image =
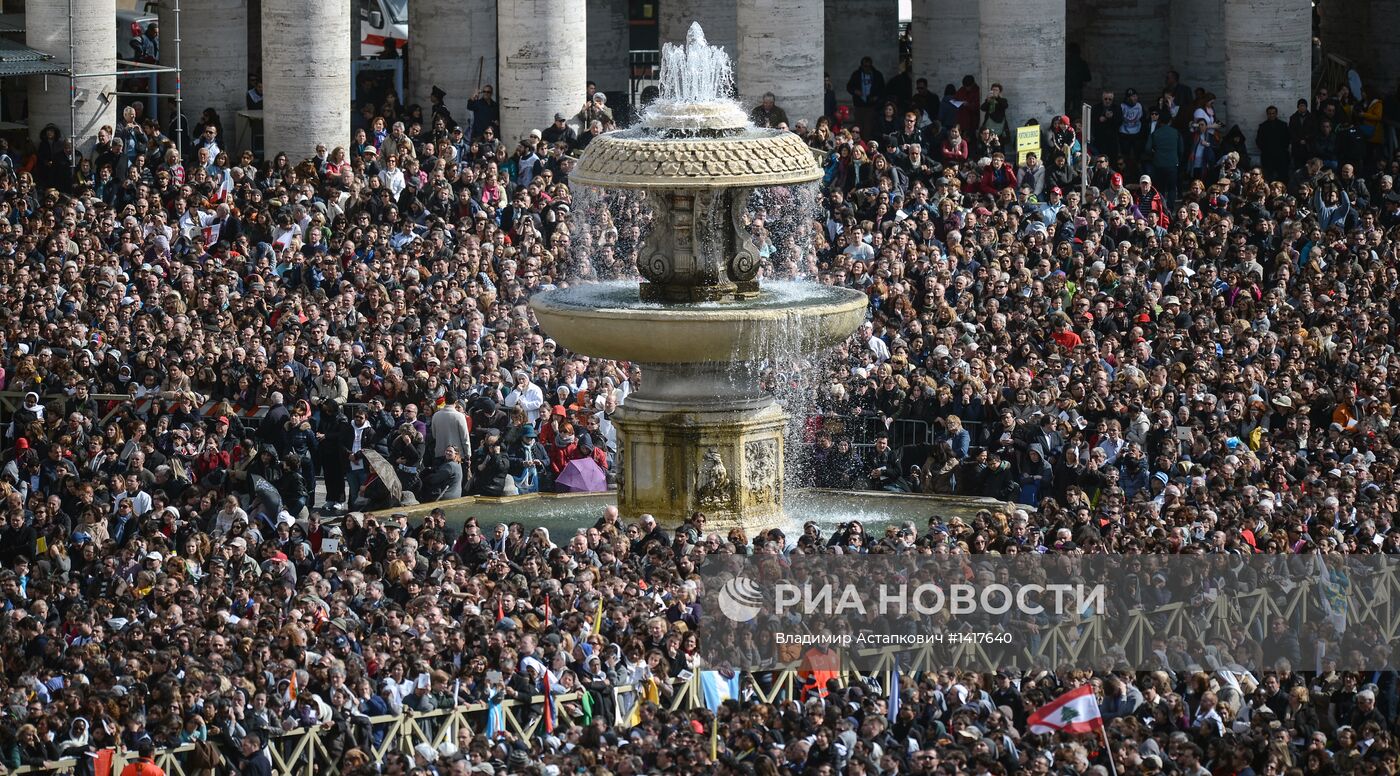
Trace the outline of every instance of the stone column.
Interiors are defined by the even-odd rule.
[[[57,0],[26,3],[26,42],[29,47],[50,54],[59,62],[70,62],[74,73],[114,73],[116,68],[115,0],[72,0],[71,32],[73,45],[70,52],[70,3]],[[79,151],[88,152],[99,128],[104,125],[115,125],[117,98],[110,94],[116,90],[116,76],[75,79],[71,84],[76,91],[76,110],[70,108],[70,80],[62,76],[33,76],[27,81],[30,137],[37,140],[42,129],[50,123],[56,125],[63,136],[73,136]]]
[[[738,0],[739,54],[739,91],[746,107],[755,106],[766,92],[772,92],[792,123],[805,118],[811,126],[824,111],[823,80],[824,35],[823,4],[809,0]],[[837,90],[844,89],[844,79],[838,79]]]
[[[1298,98],[1309,96],[1311,83],[1311,3],[1307,0],[1225,0],[1226,100],[1222,110],[1217,102],[1217,115],[1225,128],[1238,123],[1252,148],[1256,128],[1264,119],[1266,106],[1277,105],[1281,116],[1289,115]]]
[[[532,129],[546,129],[556,111],[572,117],[581,107],[585,96],[587,57],[587,28],[585,0],[500,0],[497,12],[500,59],[498,92],[501,118],[501,139],[512,147]]]
[[[410,75],[409,100],[421,104],[427,117],[430,113],[432,87],[437,86],[446,92],[445,105],[459,122],[468,117],[467,102],[480,85],[495,84],[497,75],[496,3],[492,0],[410,0],[409,5],[409,69]]]
[[[871,56],[875,66],[888,81],[899,73],[899,32],[898,3],[894,0],[824,0],[825,69],[831,76],[836,89],[838,101],[847,102],[850,96],[845,92],[845,84],[864,56]]]
[[[324,143],[330,149],[350,142],[351,100],[350,1],[346,0],[262,0],[265,155],[270,158],[283,151],[294,164],[313,156],[317,143]]]
[[[660,5],[659,32],[661,44],[667,42],[682,44],[686,41],[687,32],[692,22],[699,22],[703,28],[707,42],[711,45],[720,46],[729,54],[737,79],[739,72],[739,41],[735,0],[664,0]]]
[[[1079,43],[1082,53],[1089,65],[1092,78],[1089,86],[1096,92],[1103,89],[1113,90],[1120,100],[1129,86],[1137,90],[1143,103],[1154,104],[1159,94],[1170,59],[1170,37],[1163,32],[1170,28],[1171,0],[1077,0],[1068,6],[1069,24],[1080,28],[1071,32],[1068,38]],[[1078,18],[1082,25],[1072,24]]]
[[[941,98],[943,86],[949,83],[960,86],[964,75],[979,73],[980,63],[980,23],[979,0],[912,0],[911,38],[913,42],[914,78],[928,78],[930,91]],[[988,84],[982,84],[984,91]]]
[[[588,0],[587,19],[587,37],[589,41],[587,60],[587,79],[596,82],[598,90],[607,94],[607,103],[620,121],[623,117],[617,114],[626,105],[630,81],[630,30],[627,0]]]
[[[236,144],[237,111],[246,108],[248,61],[247,36],[244,31],[248,23],[248,0],[179,0],[180,64],[182,71],[180,78],[184,113],[192,128],[205,108],[213,108],[218,112],[225,134],[220,140],[221,148],[232,149]],[[161,65],[175,67],[176,61],[174,0],[162,0],[158,10],[161,35]],[[160,92],[171,94],[175,91],[175,74],[161,74]],[[168,121],[169,111],[164,104],[167,98],[162,98],[162,116]]]
[[[1052,116],[1062,114],[1065,102],[1065,0],[982,0],[980,4],[980,43],[981,63],[980,86],[985,91],[995,82],[1002,83],[1009,106],[1008,120],[1014,129],[1033,117],[1047,127]]]
[[[1224,0],[1171,0],[1170,17],[1170,54],[1172,66],[1181,75],[1181,83],[1193,90],[1199,87],[1222,98],[1225,90],[1225,48],[1220,31],[1224,29]],[[1299,57],[1306,57],[1305,52],[1299,51]]]

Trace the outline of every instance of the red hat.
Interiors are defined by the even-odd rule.
[[[226,426],[230,424],[230,419],[226,416],[220,416],[217,420],[217,424]]]
[[[16,441],[16,450],[27,450],[30,446],[28,440],[22,437]]]
[[[1114,172],[1111,178],[1111,182],[1113,186],[1121,186],[1123,183],[1123,176],[1119,173]]]
[[[567,416],[567,410],[561,405],[555,405],[552,410],[552,414],[556,416],[565,417]]]

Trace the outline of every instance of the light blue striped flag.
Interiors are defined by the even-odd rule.
[[[700,677],[701,689],[705,705],[710,711],[715,712],[725,700],[740,698],[740,675],[737,671],[733,672],[707,670],[701,672]]]

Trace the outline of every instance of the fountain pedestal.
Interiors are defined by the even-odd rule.
[[[784,435],[788,416],[771,397],[737,389],[729,364],[650,365],[643,365],[646,382],[640,390],[632,394],[613,419],[619,431],[620,453],[625,464],[619,479],[618,509],[629,520],[650,512],[670,524],[698,510],[707,516],[707,528],[720,531],[739,526],[750,532],[773,528],[782,522]]]

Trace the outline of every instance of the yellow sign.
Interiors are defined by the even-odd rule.
[[[1040,127],[1036,125],[1020,127],[1016,128],[1016,161],[1018,165],[1023,164],[1028,153],[1035,153],[1039,158],[1041,154],[1040,135]]]

